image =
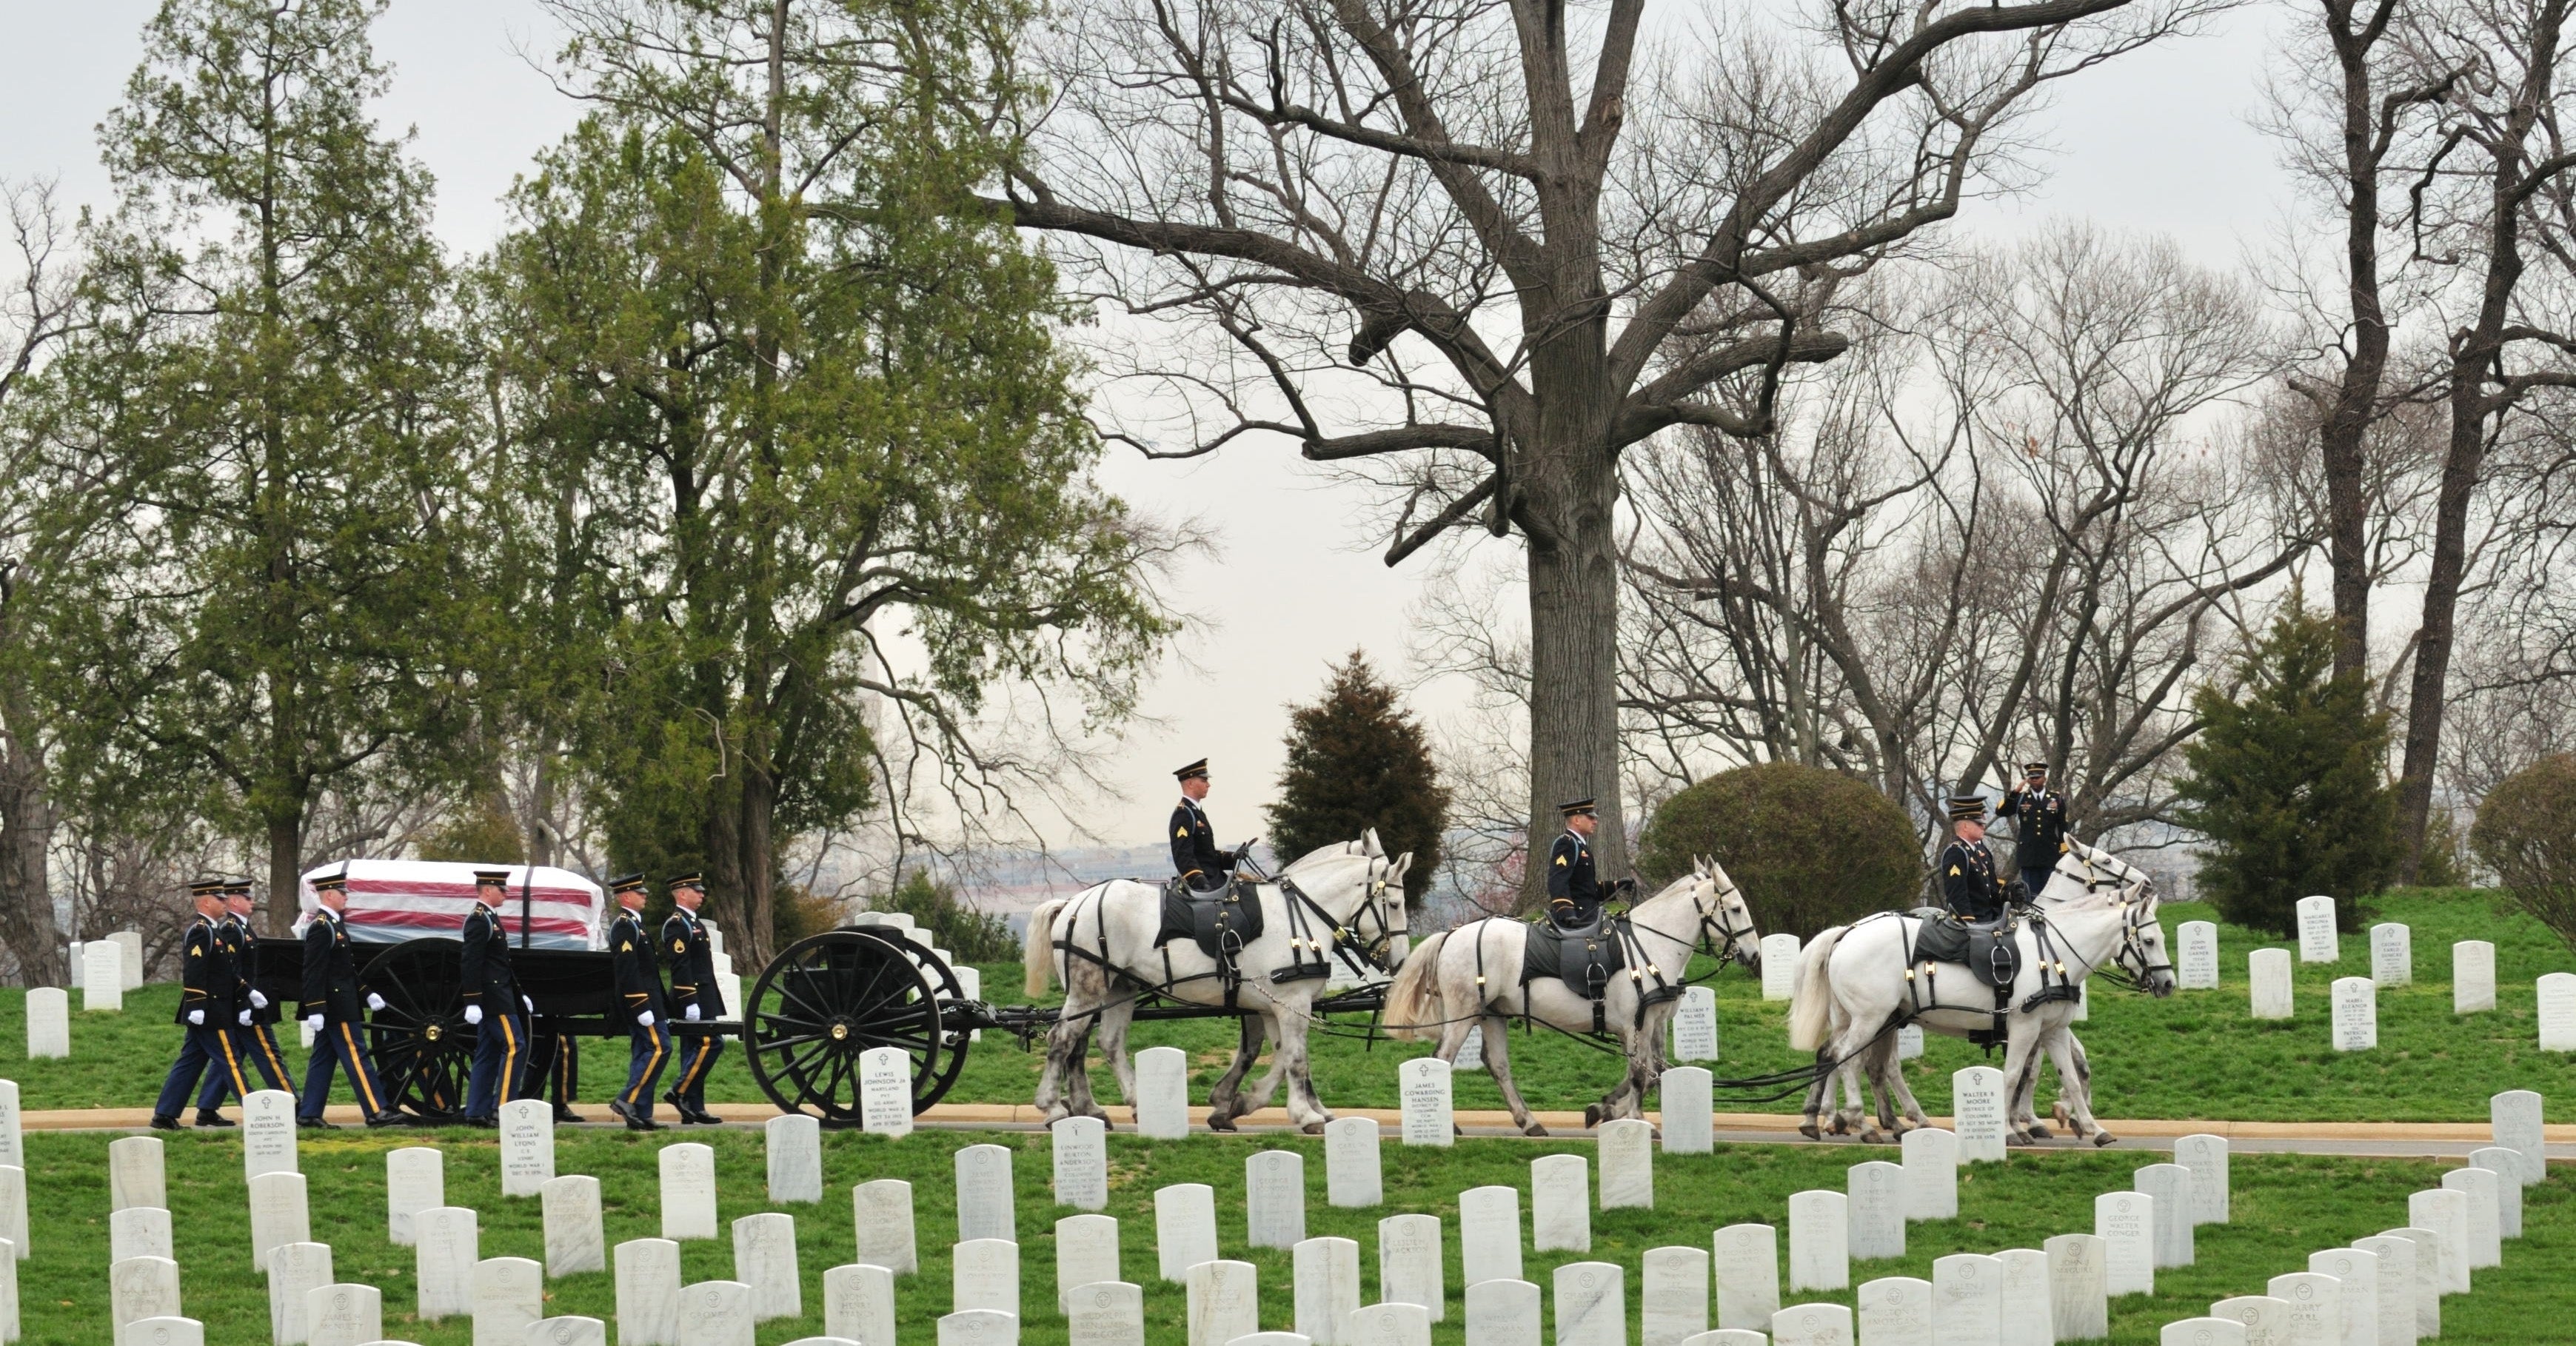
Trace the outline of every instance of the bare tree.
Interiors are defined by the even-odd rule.
[[[1683,16],[1652,26],[1644,0],[1578,8],[1546,0],[1288,0],[1117,0],[1076,10],[1054,55],[1061,98],[995,202],[1023,226],[1062,235],[1109,300],[1214,346],[1176,351],[1150,343],[1129,371],[1159,395],[1114,432],[1149,454],[1186,457],[1248,435],[1281,435],[1317,462],[1378,462],[1402,500],[1387,557],[1393,564],[1452,530],[1479,528],[1524,542],[1529,623],[1529,840],[1541,845],[1558,798],[1601,793],[1605,865],[1624,868],[1615,687],[1620,593],[1614,529],[1622,452],[1673,426],[1763,436],[1788,367],[1836,357],[1849,341],[1822,321],[1836,284],[1950,215],[2009,153],[2032,93],[2192,21],[2217,0],[2053,0],[1949,8],[1874,0],[1817,7],[1798,27],[1695,44]]]
[[[2225,626],[2231,601],[2275,580],[2314,539],[2279,526],[2257,481],[2239,469],[2229,403],[2278,370],[2274,340],[2237,280],[2189,265],[2169,243],[2125,244],[2070,226],[2011,252],[1972,259],[1952,277],[1893,297],[1889,331],[1824,380],[1812,425],[1741,442],[1713,436],[1638,460],[1639,533],[1628,554],[1645,631],[1631,659],[1630,705],[1694,750],[1727,761],[1786,757],[1866,774],[1933,827],[1938,794],[2007,776],[2016,755],[2049,762],[2069,788],[2075,818],[2100,831],[2160,815],[2170,754],[2194,729],[2184,696],[2212,625]]]

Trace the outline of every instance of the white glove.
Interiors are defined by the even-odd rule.
[[[249,998],[254,1008],[259,1009],[268,1008],[270,1003],[267,997],[260,991],[253,989],[249,992]]]
[[[685,1007],[684,1016],[690,1022],[700,1021],[701,1013],[699,1006],[692,1004]]]
[[[483,1016],[481,1007],[477,1005],[469,1005],[465,1011],[465,1020],[470,1025],[479,1025],[482,1021]]]
[[[247,1008],[238,1013],[237,1017],[238,1023],[242,1026],[250,1026],[253,1018],[253,1012]]]
[[[388,1008],[387,1002],[378,994],[371,992],[366,995],[366,1004],[371,1011],[382,1012]]]
[[[190,1024],[197,1026],[203,1026],[205,1021],[204,1010],[196,1009],[188,1012],[187,1019]]]
[[[530,1014],[534,1013],[533,999],[523,995],[522,999],[527,1012]]]
[[[655,1017],[651,1011],[646,1010],[639,1013],[637,1017],[637,1024],[649,1027],[655,1023]]]
[[[317,1033],[321,1032],[324,1026],[324,1017],[322,1013],[317,1012],[306,1015],[304,1022],[308,1028]]]

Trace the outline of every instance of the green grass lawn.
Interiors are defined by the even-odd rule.
[[[1260,1148],[1293,1148],[1307,1155],[1308,1231],[1360,1241],[1365,1302],[1376,1302],[1374,1221],[1390,1213],[1425,1212],[1443,1217],[1449,1308],[1434,1337],[1444,1345],[1463,1339],[1456,1194],[1485,1183],[1527,1188],[1529,1161],[1546,1152],[1592,1153],[1588,1143],[1470,1140],[1446,1151],[1387,1151],[1385,1208],[1341,1211],[1327,1206],[1321,1143],[1303,1138],[1212,1137],[1162,1142],[1112,1135],[1109,1214],[1119,1217],[1126,1277],[1146,1287],[1150,1342],[1180,1344],[1185,1296],[1155,1279],[1152,1192],[1164,1183],[1205,1182],[1216,1189],[1221,1250],[1259,1266],[1262,1327],[1293,1326],[1289,1254],[1245,1249],[1241,1199],[1245,1159]],[[898,1282],[901,1340],[928,1344],[949,1301],[954,1150],[984,1138],[1014,1147],[1025,1343],[1064,1343],[1067,1327],[1055,1308],[1053,1220],[1048,1138],[921,1132],[898,1142],[845,1132],[825,1135],[826,1200],[795,1214],[808,1318],[764,1324],[758,1340],[767,1345],[821,1332],[822,1273],[852,1259],[851,1185],[891,1175],[914,1183],[921,1274]],[[2233,1223],[2198,1230],[2196,1266],[2159,1273],[2157,1295],[2113,1301],[2114,1342],[2154,1343],[2159,1326],[2306,1265],[2307,1253],[2404,1224],[2409,1193],[2439,1183],[2438,1163],[2241,1155],[2233,1161]],[[413,1252],[384,1241],[384,1151],[401,1144],[435,1143],[447,1152],[447,1198],[479,1211],[482,1255],[543,1258],[539,1202],[499,1197],[496,1145],[483,1133],[337,1133],[303,1138],[314,1237],[333,1246],[335,1273],[382,1289],[387,1335],[432,1346],[467,1346],[468,1322],[414,1323]],[[1623,1265],[1633,1335],[1642,1252],[1669,1243],[1706,1247],[1713,1229],[1748,1220],[1785,1227],[1788,1194],[1807,1188],[1842,1190],[1853,1151],[1725,1146],[1712,1156],[1657,1157],[1657,1208],[1593,1213],[1593,1251],[1583,1256],[1525,1253],[1525,1276],[1546,1287],[1554,1265],[1589,1258]],[[107,1338],[107,1134],[32,1132],[27,1138],[34,1255],[20,1270],[24,1340],[42,1346],[93,1346]],[[1913,1225],[1907,1258],[1854,1264],[1854,1282],[1898,1274],[1928,1277],[1934,1256],[2039,1246],[2048,1235],[2091,1230],[2093,1196],[2124,1187],[2147,1156],[2065,1151],[1963,1171],[1960,1219]],[[213,1346],[259,1346],[267,1341],[264,1282],[251,1270],[239,1142],[228,1136],[168,1136],[167,1166],[186,1312],[206,1323]],[[2505,1267],[2477,1272],[2475,1292],[2444,1301],[2444,1343],[2576,1342],[2566,1287],[2576,1283],[2576,1207],[2564,1175],[2527,1193],[2525,1237],[2505,1244]],[[670,1137],[569,1131],[557,1135],[557,1170],[601,1179],[608,1242],[659,1236],[655,1150]],[[724,1220],[766,1209],[761,1134],[735,1126],[687,1135],[715,1147]],[[601,1272],[549,1282],[547,1313],[613,1317],[613,1275]],[[730,1238],[682,1245],[687,1281],[730,1277]],[[1787,1297],[1851,1301],[1849,1293]]]
[[[2417,982],[2380,993],[2378,1051],[2343,1055],[2329,1049],[2328,985],[2337,975],[2368,975],[2367,931],[2346,932],[2339,964],[2296,966],[2296,1019],[2257,1023],[2249,1015],[2245,956],[2256,947],[2292,947],[2238,927],[2221,927],[2221,988],[2179,993],[2163,1002],[2104,986],[2080,1030],[2096,1072],[2096,1109],[2107,1118],[2482,1121],[2491,1094],[2514,1087],[2540,1091],[2552,1121],[2576,1121],[2576,1055],[2538,1052],[2534,983],[2543,972],[2576,969],[2576,957],[2538,924],[2484,892],[2417,892],[2384,897],[2376,917],[2411,926]],[[0,990],[0,1073],[22,1084],[22,1106],[34,1109],[147,1104],[177,1047],[174,986],[131,991],[120,1015],[73,1013],[74,1057],[68,1061],[26,1061],[22,992]],[[1532,1107],[1577,1110],[1610,1087],[1617,1065],[1585,1043],[1543,1030],[1512,1038],[1515,1076]],[[1314,1054],[1317,1085],[1328,1106],[1394,1107],[1397,1064],[1429,1045],[1361,1042],[1364,1020],[1331,1024],[1327,1031],[1354,1036],[1319,1043]],[[1762,1003],[1752,979],[1733,969],[1717,976],[1723,1077],[1754,1075],[1800,1063],[1785,1045],[1786,1005]],[[1026,1103],[1043,1060],[1001,1032],[987,1032],[948,1099]],[[1193,1055],[1193,1099],[1202,1102],[1236,1041],[1231,1022],[1196,1021],[1138,1024],[1130,1046],[1177,1045]],[[2474,937],[2497,944],[2498,1010],[2457,1017],[2450,1010],[2450,945]],[[1927,1055],[1907,1066],[1926,1109],[1946,1114],[1951,1072],[1985,1058],[1964,1042],[1934,1037]],[[595,1039],[584,1046],[583,1098],[603,1101],[624,1079],[625,1044]],[[710,1076],[708,1098],[718,1101],[762,1101],[736,1044]],[[1499,1108],[1502,1101],[1489,1076],[1477,1071],[1456,1081],[1456,1104],[1463,1109]],[[1019,969],[993,964],[983,974],[997,1001],[1016,999]],[[2168,936],[2184,920],[2216,918],[2206,905],[2174,904],[2163,911]],[[1799,1101],[1737,1102],[1721,1096],[1720,1109],[1795,1112]],[[1094,1078],[1105,1101],[1118,1097],[1095,1053]],[[303,1061],[290,1031],[281,1035],[299,1079]]]

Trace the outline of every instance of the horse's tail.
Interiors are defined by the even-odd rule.
[[[1024,938],[1023,962],[1026,975],[1025,992],[1032,997],[1044,995],[1050,987],[1053,964],[1053,923],[1066,903],[1066,899],[1052,899],[1042,903],[1030,914]]]
[[[1847,927],[1833,927],[1819,933],[1804,949],[1794,985],[1788,1033],[1790,1047],[1797,1051],[1815,1051],[1823,1046],[1830,1021],[1831,1002],[1828,963]]]
[[[1414,948],[1399,969],[1387,993],[1380,1022],[1392,1038],[1403,1042],[1423,1039],[1423,1025],[1437,1025],[1441,1019],[1437,966],[1448,931],[1433,934]]]

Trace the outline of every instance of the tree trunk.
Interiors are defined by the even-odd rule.
[[[775,870],[773,821],[777,788],[767,768],[751,766],[746,769],[741,799],[741,909],[736,938],[743,952],[740,965],[757,968],[766,965],[772,955],[774,923],[773,902],[773,877]]]
[[[274,937],[287,937],[297,915],[300,901],[302,818],[300,809],[292,815],[273,816],[268,822],[269,876],[269,898],[261,921],[262,933]]]
[[[2321,425],[2321,449],[2328,496],[2328,550],[2336,633],[2335,676],[2368,677],[2368,606],[2371,583],[2367,548],[2366,435],[2376,416],[2390,339],[2381,293],[2377,232],[2382,225],[2378,196],[2379,155],[2374,138],[2377,107],[2370,57],[2382,28],[2364,23],[2357,27],[2350,3],[2327,5],[2328,34],[2336,52],[2343,88],[2341,131],[2345,174],[2347,298],[2353,329],[2353,348]]]
[[[48,882],[47,858],[56,815],[44,792],[44,761],[14,732],[0,731],[0,939],[15,956],[18,983],[27,986],[68,986],[67,953],[54,914]]]
[[[2434,541],[2415,648],[2401,776],[2397,788],[2398,883],[2413,884],[2418,876],[2428,822],[2445,708],[2448,669],[2454,648],[2456,607],[2464,576],[2468,508],[2482,472],[2488,411],[2484,376],[2492,366],[2493,350],[2487,342],[2466,335],[2450,371],[2451,434],[2437,499]]]
[[[1585,795],[1597,799],[1601,823],[1592,844],[1597,870],[1604,882],[1628,874],[1627,837],[1621,798],[1617,727],[1618,570],[1610,518],[1617,498],[1617,469],[1609,455],[1569,452],[1556,455],[1559,463],[1577,459],[1581,466],[1557,479],[1542,477],[1525,486],[1531,512],[1548,520],[1550,527],[1529,537],[1527,565],[1531,650],[1529,781],[1531,812],[1522,899],[1525,909],[1544,904],[1547,877],[1544,856],[1563,825],[1559,804]]]

